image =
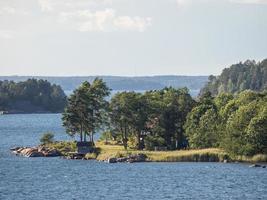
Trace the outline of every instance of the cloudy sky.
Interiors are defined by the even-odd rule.
[[[141,75],[159,75],[163,74],[188,75],[200,75],[219,74],[221,70],[231,64],[248,59],[262,60],[267,57],[267,0],[0,0],[0,75],[126,75],[130,76]]]

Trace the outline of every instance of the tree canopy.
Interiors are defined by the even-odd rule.
[[[208,91],[211,92],[213,96],[224,92],[229,93],[238,93],[245,90],[263,91],[267,89],[267,58],[261,62],[256,63],[254,60],[248,60],[245,62],[232,65],[230,68],[225,68],[220,75],[216,77],[211,75],[208,82],[205,86],[201,91],[201,95],[202,94]]]
[[[234,97],[234,95],[222,93],[214,98],[209,95],[209,100],[200,100],[197,106],[191,111],[187,117],[187,120],[185,124],[186,136],[188,137],[189,143],[191,148],[198,148],[221,147],[234,155],[252,155],[260,153],[267,153],[267,93],[265,92],[260,93],[247,90],[242,92]]]
[[[80,141],[86,141],[86,136],[90,136],[90,140],[93,144],[94,140],[93,137],[96,131],[100,129],[106,120],[107,113],[106,110],[108,106],[108,102],[105,98],[109,95],[110,91],[104,82],[100,79],[96,78],[91,84],[86,81],[82,83],[80,87],[75,90],[72,95],[68,98],[68,102],[62,117],[63,122],[63,126],[65,126],[67,133],[71,136],[78,134],[80,134]]]
[[[60,86],[54,84],[52,85],[46,80],[29,79],[26,81],[17,83],[12,81],[0,81],[0,110],[12,112],[62,112],[66,104],[66,96]]]

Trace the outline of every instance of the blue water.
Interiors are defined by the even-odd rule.
[[[33,115],[6,115],[0,116],[0,200],[36,200],[65,199],[70,200],[95,199],[122,200],[135,199],[139,200],[146,199],[160,200],[165,199],[217,199],[221,200],[230,199],[267,199],[267,169],[259,168],[250,168],[245,164],[200,163],[147,163],[125,164],[108,164],[94,161],[72,160],[67,160],[59,158],[29,158],[17,157],[9,152],[9,148],[18,145],[31,146],[37,144],[39,139],[43,132],[48,131],[56,132],[56,140],[71,139],[64,134],[64,130],[61,126],[60,114],[35,114]]]

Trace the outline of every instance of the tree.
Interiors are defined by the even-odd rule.
[[[23,112],[38,112],[43,111],[43,112],[47,111],[52,112],[62,112],[66,104],[66,96],[64,92],[60,86],[54,84],[50,84],[48,81],[40,79],[41,80],[33,79],[28,79],[28,80],[21,82],[16,83],[12,81],[0,81],[0,109],[8,111],[13,110]]]
[[[80,141],[86,141],[86,136],[89,135],[92,143],[94,142],[93,136],[96,130],[100,129],[106,119],[105,115],[108,103],[105,98],[109,95],[110,91],[104,82],[100,79],[96,78],[92,84],[86,81],[82,83],[80,87],[76,89],[73,93],[68,99],[68,104],[63,114],[62,121],[63,119],[63,124],[66,128],[66,132],[70,135],[73,136],[78,133],[80,134]]]
[[[111,99],[110,108],[111,110],[110,115],[111,123],[114,128],[117,132],[117,133],[121,134],[122,141],[125,149],[127,149],[128,145],[129,135],[133,130],[134,122],[134,118],[136,118],[134,111],[136,108],[135,103],[136,105],[136,101],[138,94],[134,92],[121,92],[123,93],[118,93]]]
[[[194,104],[194,100],[192,99],[187,88],[176,89],[169,87],[171,88],[165,88],[161,90],[157,91],[151,91],[144,94],[147,96],[149,106],[148,123],[147,121],[148,127],[152,135],[156,138],[164,138],[165,144],[169,149],[177,149],[184,148],[187,143],[186,139],[184,135],[184,131],[183,127],[186,120],[186,116],[191,110]]]
[[[219,140],[218,131],[219,119],[218,115],[217,108],[214,102],[214,98],[212,97],[210,92],[208,92],[201,96],[200,101],[199,101],[197,106],[193,108],[191,112],[188,114],[184,128],[185,128],[186,135],[189,141],[189,144],[191,148],[202,148],[217,147],[218,145],[218,138]]]
[[[224,92],[229,93],[237,94],[242,91],[250,89],[256,91],[264,91],[267,86],[267,59],[264,60],[257,63],[253,60],[248,60],[242,63],[243,62],[232,65],[230,68],[225,68],[220,75],[216,77],[212,76],[209,79],[206,85],[202,88],[200,93],[202,94],[210,90],[213,96]]]
[[[44,133],[40,139],[41,144],[48,144],[54,142],[54,134],[49,132],[45,133]]]

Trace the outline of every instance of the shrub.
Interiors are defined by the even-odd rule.
[[[54,141],[54,134],[49,132],[45,133],[44,133],[40,139],[40,142],[43,144],[47,144],[55,142]]]
[[[161,147],[165,146],[165,141],[162,137],[152,136],[147,136],[145,139],[145,146],[146,150],[154,150],[156,146],[157,147]]]

